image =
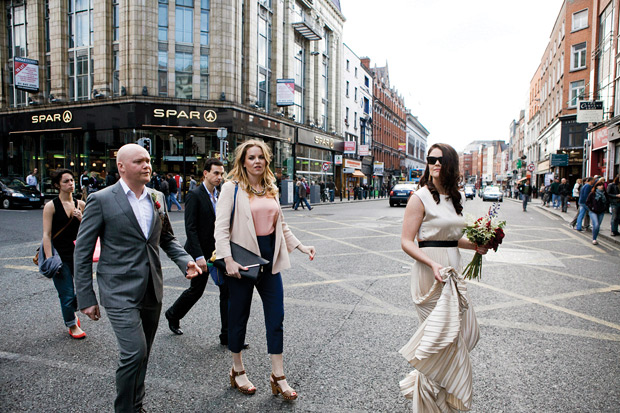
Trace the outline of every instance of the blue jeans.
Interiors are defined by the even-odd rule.
[[[527,207],[527,204],[529,200],[529,195],[523,194],[522,193],[523,205],[523,211],[526,211]]]
[[[57,290],[60,302],[62,315],[66,326],[71,327],[77,324],[76,314],[77,308],[77,301],[74,288],[72,269],[72,265],[65,263],[63,263],[62,267],[56,275],[54,275],[52,279]]]
[[[584,204],[580,204],[579,207],[579,214],[577,218],[576,229],[578,230],[582,230],[582,225],[583,219],[586,214],[590,212],[589,208]]]
[[[310,205],[307,200],[307,198],[299,198],[293,207],[294,210],[298,210],[297,209],[302,202],[302,201],[305,203],[309,210],[312,209]],[[302,207],[303,209],[303,205],[302,203]]]
[[[182,208],[177,198],[177,194],[175,194],[171,193],[167,199],[167,203],[168,211],[172,211],[171,210],[172,203],[174,203],[177,207],[179,211],[183,209]]]
[[[552,203],[554,208],[559,208],[560,204],[560,195],[556,194],[552,194]]]
[[[597,213],[590,211],[589,212],[590,219],[592,223],[592,239],[595,240],[597,239],[600,229],[604,216],[604,212],[602,213]]]
[[[335,194],[335,190],[331,189],[329,191],[330,202],[334,202]]]

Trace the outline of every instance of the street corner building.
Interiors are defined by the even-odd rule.
[[[26,175],[35,168],[39,168],[43,192],[52,193],[50,174],[58,168],[69,168],[80,174],[84,169],[103,182],[107,174],[114,171],[116,152],[123,144],[137,142],[150,151],[155,172],[199,176],[206,157],[222,157],[231,162],[233,148],[249,139],[262,139],[272,148],[274,173],[280,181],[303,175],[312,182],[333,180],[340,185],[343,167],[334,161],[344,150],[342,117],[343,51],[342,34],[344,19],[338,0],[151,0],[145,3],[114,0],[7,0],[0,4],[0,54],[2,86],[0,92],[0,175]],[[292,202],[292,194],[283,199],[283,203]]]

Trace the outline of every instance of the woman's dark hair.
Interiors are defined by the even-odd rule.
[[[447,193],[448,199],[452,200],[454,208],[458,215],[461,215],[463,209],[461,195],[459,191],[460,172],[459,171],[459,158],[457,153],[454,148],[447,144],[434,144],[428,149],[428,155],[436,148],[442,150],[442,157],[440,179],[441,185]],[[428,163],[420,180],[420,187],[427,186],[437,204],[440,202],[440,196],[430,176],[429,164]]]
[[[58,187],[60,186],[60,182],[62,178],[62,175],[67,174],[69,174],[75,179],[74,173],[71,170],[64,168],[60,169],[58,169],[53,173],[51,177],[51,181],[54,187]]]
[[[619,174],[613,179],[613,183],[617,185],[620,183],[620,174]]]

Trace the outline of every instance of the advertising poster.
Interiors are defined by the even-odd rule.
[[[289,106],[294,105],[295,81],[294,79],[277,79],[277,91],[276,89],[277,97],[277,106]]]
[[[34,92],[39,92],[39,80],[38,61],[31,59],[19,57],[14,57],[14,72],[15,86],[17,89]]]

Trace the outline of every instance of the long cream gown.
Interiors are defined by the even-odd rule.
[[[400,382],[401,391],[405,397],[413,399],[413,411],[422,413],[433,412],[453,412],[459,410],[470,410],[472,399],[472,374],[469,353],[475,346],[479,337],[479,331],[473,307],[469,301],[465,282],[460,274],[461,270],[461,257],[458,247],[428,247],[422,249],[431,259],[445,267],[441,273],[446,283],[440,283],[435,280],[431,268],[419,262],[415,262],[411,278],[411,293],[421,324],[411,340],[399,351],[415,369]],[[455,241],[461,238],[464,225],[464,217],[457,215],[451,200],[440,194],[440,203],[436,204],[426,186],[414,193],[421,199],[425,209],[425,215],[418,234],[418,241]]]

